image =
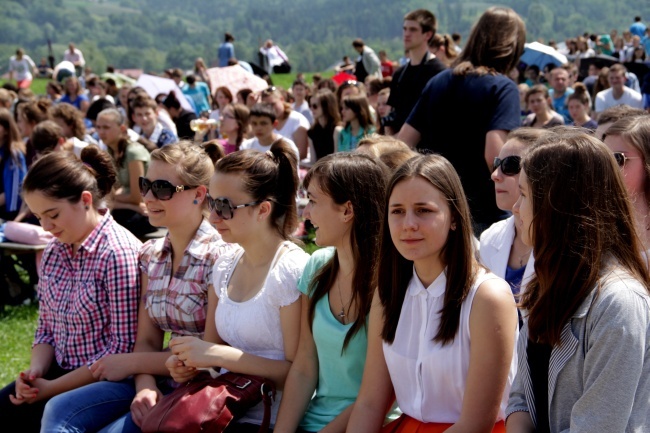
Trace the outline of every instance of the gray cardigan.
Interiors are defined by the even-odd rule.
[[[599,287],[588,296],[562,330],[560,345],[553,347],[549,365],[548,382],[550,431],[554,433],[567,432],[650,432],[650,297],[646,288],[619,268],[600,279]],[[526,323],[521,331],[518,346],[519,361],[518,372],[511,389],[506,416],[519,411],[529,412],[532,420],[536,425],[535,405],[526,351],[528,329]]]

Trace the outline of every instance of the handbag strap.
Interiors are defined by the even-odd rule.
[[[265,381],[262,385],[261,390],[264,407],[264,411],[263,420],[258,433],[267,433],[269,429],[270,425],[271,413],[271,407],[274,400],[276,392],[274,387]]]

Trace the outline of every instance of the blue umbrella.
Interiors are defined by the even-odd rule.
[[[519,62],[523,62],[529,66],[536,65],[542,70],[547,64],[552,63],[558,66],[567,63],[567,57],[551,47],[537,42],[533,42],[531,43],[525,44],[525,48]]]

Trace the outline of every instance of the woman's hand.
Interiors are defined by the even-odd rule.
[[[120,381],[135,373],[130,369],[129,360],[130,354],[111,354],[99,359],[90,366],[90,370],[93,376],[97,380]]]
[[[185,366],[198,368],[203,367],[212,367],[220,365],[220,345],[204,341],[196,337],[177,337],[170,341],[169,346],[173,354],[177,356],[179,360],[183,362]]]
[[[163,396],[159,389],[155,388],[156,389],[144,389],[138,392],[134,398],[131,405],[131,416],[135,424],[140,427],[143,420],[146,415],[157,403]]]
[[[15,395],[10,395],[10,401],[15,405],[19,405],[25,403],[33,403],[38,395],[39,389],[33,385],[33,381],[42,376],[42,372],[35,369],[29,369],[20,373],[15,382]]]
[[[180,361],[176,355],[173,355],[168,358],[165,365],[169,370],[170,374],[175,381],[179,383],[184,383],[190,380],[198,374],[198,370],[193,367],[188,367],[181,361]]]

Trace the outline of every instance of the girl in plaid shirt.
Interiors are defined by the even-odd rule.
[[[104,197],[111,191],[116,177],[110,157],[93,145],[82,150],[81,161],[71,154],[57,152],[46,155],[35,163],[24,180],[23,189],[25,200],[33,214],[40,220],[41,226],[56,238],[48,244],[44,253],[38,290],[40,301],[38,325],[33,346],[30,367],[21,373],[15,381],[0,391],[0,425],[8,431],[37,432],[45,403],[54,396],[96,381],[89,367],[97,360],[107,355],[132,351],[135,338],[140,281],[137,260],[141,242],[115,222],[105,209],[99,209]]]
[[[170,376],[165,363],[170,354],[163,349],[164,334],[169,331],[172,336],[203,336],[206,320],[208,293],[212,288],[212,271],[215,260],[230,248],[207,220],[207,186],[214,171],[214,161],[222,155],[216,145],[204,148],[182,141],[153,151],[146,176],[140,178],[139,187],[152,225],[169,229],[167,236],[147,242],[140,251],[139,259],[142,276],[142,291],[136,341],[133,353],[112,354],[96,361],[90,368],[93,377],[100,381],[61,395],[51,400],[46,406],[42,421],[42,432],[65,432],[94,431],[106,427],[106,431],[139,431],[141,417],[166,393],[171,391],[171,383],[161,376]]]

